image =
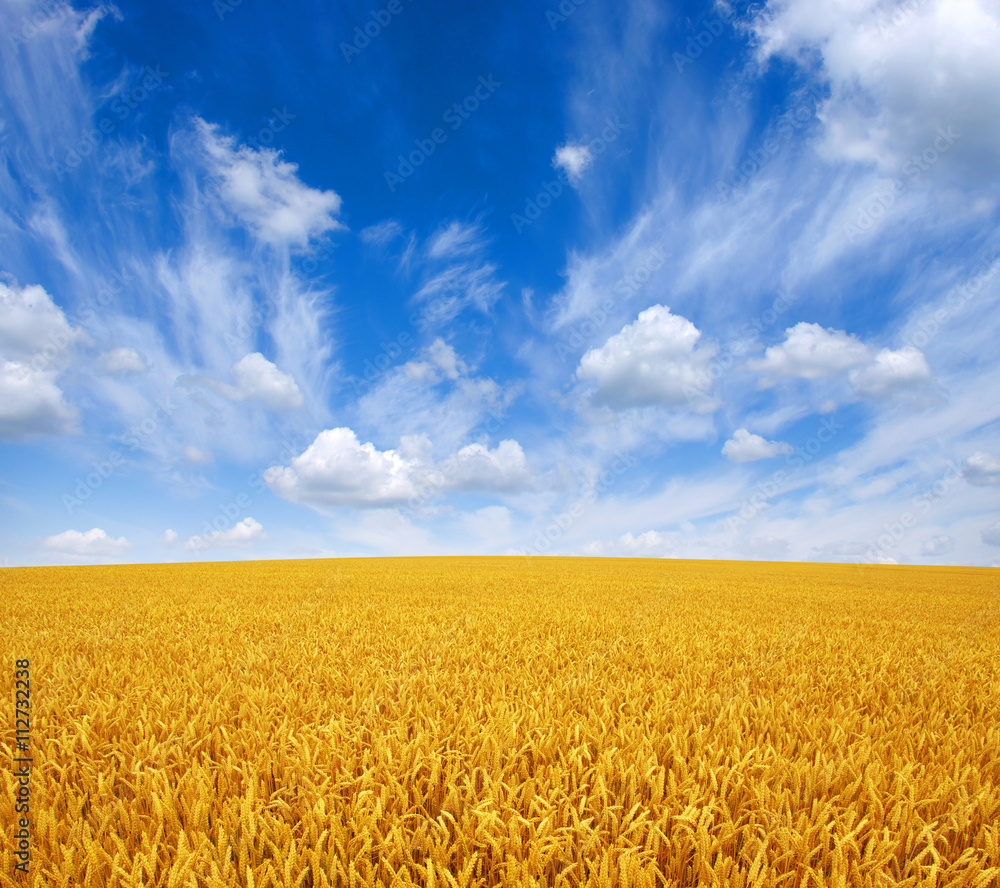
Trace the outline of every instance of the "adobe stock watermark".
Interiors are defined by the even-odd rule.
[[[752,494],[742,499],[737,514],[727,518],[727,529],[733,534],[758,515],[768,504],[770,500],[786,490],[787,486],[794,476],[794,472],[811,462],[833,439],[844,427],[828,416],[819,423],[814,434],[785,456],[785,465],[793,471],[778,469],[767,478],[757,483]]]
[[[402,13],[404,6],[402,0],[389,0],[385,7],[370,12],[370,20],[364,23],[364,27],[356,26],[353,32],[353,40],[349,43],[345,41],[340,42],[339,49],[349,65],[354,57],[361,54],[392,22],[396,16]]]
[[[70,6],[61,0],[46,0],[30,17],[23,15],[20,22],[20,30],[9,30],[7,36],[13,50],[33,39],[39,34],[46,24],[53,20],[62,20],[72,11]]]
[[[102,459],[91,464],[92,471],[84,476],[76,478],[76,484],[72,494],[63,494],[62,502],[68,513],[72,514],[75,508],[82,506],[125,462],[125,454],[120,450],[115,450]],[[122,440],[131,453],[141,447],[143,442],[156,432],[176,410],[178,405],[168,396],[155,402],[155,406],[152,412],[140,422],[129,428]]]
[[[106,139],[115,132],[121,122],[128,118],[148,97],[152,93],[159,89],[170,73],[162,70],[158,64],[154,69],[147,66],[142,77],[126,94],[115,99],[111,106],[111,110],[119,120],[107,116],[103,117],[96,126],[82,133],[75,143],[67,150],[62,162],[54,161],[51,168],[60,182],[69,174],[82,166],[86,158],[92,156]]]
[[[213,517],[202,522],[199,534],[194,535],[185,542],[184,549],[199,552],[211,547],[218,534],[224,533],[234,527],[242,515],[248,511],[253,504],[253,496],[243,490],[227,502],[218,504],[218,509]],[[287,439],[282,441],[282,448],[272,462],[278,464],[286,463],[302,452],[303,448]],[[256,494],[261,494],[268,489],[263,477],[265,470],[255,472],[247,478],[247,487]]]
[[[381,342],[378,354],[373,358],[366,358],[364,363],[362,377],[351,375],[348,380],[352,386],[356,396],[360,397],[380,378],[388,371],[403,354],[405,349],[412,347],[415,339],[408,332],[404,330],[388,343]]]
[[[257,133],[245,139],[244,144],[256,150],[269,146],[277,134],[285,130],[290,122],[296,119],[297,115],[288,111],[287,106],[283,106],[280,110],[275,106],[271,110],[272,115],[265,126],[260,129]]]
[[[280,108],[276,106],[271,109],[271,116],[266,125],[255,134],[241,140],[241,145],[260,151],[268,148],[269,143],[273,141],[275,136],[286,129],[289,123],[297,119],[297,114],[288,111],[287,106]],[[206,209],[211,203],[222,200],[222,190],[226,180],[220,178],[209,178],[205,182],[203,187],[197,189],[191,202],[191,208],[198,210]]]
[[[213,9],[221,23],[227,15],[235,11],[245,0],[213,0]]]
[[[556,346],[557,355],[564,364],[571,356],[575,362],[577,352],[591,341],[591,337],[600,331],[620,302],[630,300],[657,270],[663,267],[667,258],[660,244],[648,250],[641,261],[627,271],[616,283],[613,289],[616,296],[606,298],[597,306],[588,310],[585,317],[563,334]]]
[[[568,20],[586,0],[562,0],[555,9],[546,9],[545,15],[552,31],[556,30],[557,26]]]
[[[706,370],[699,370],[693,385],[689,383],[684,386],[684,393],[689,406],[694,406],[696,402],[702,402],[709,396],[711,388],[715,381],[731,370],[744,355],[746,350],[743,342],[738,340],[735,344],[728,344],[714,357]],[[781,291],[773,300],[772,305],[755,318],[744,323],[740,329],[740,334],[745,338],[751,338],[773,326],[786,311],[800,298],[796,295]]]
[[[449,133],[441,127],[435,127],[427,138],[414,140],[415,148],[405,158],[402,153],[397,156],[398,163],[395,173],[389,170],[384,171],[384,178],[391,192],[413,175],[439,147],[447,141]],[[442,113],[442,122],[449,125],[451,132],[456,132],[493,94],[502,84],[491,75],[478,77],[478,86],[460,102],[455,103]]]
[[[702,19],[697,26],[698,30],[687,39],[684,52],[675,51],[672,55],[672,59],[678,72],[683,74],[686,67],[694,63],[724,32],[727,26],[732,24],[735,17],[734,11],[726,5],[718,5],[716,8],[717,16],[710,19]],[[772,17],[766,8],[759,11],[759,17],[767,21]]]
[[[951,461],[948,461],[948,471],[928,489],[911,500],[912,510],[903,511],[895,522],[883,525],[882,533],[866,541],[867,549],[865,559],[862,563],[869,564],[885,563],[889,552],[898,546],[900,542],[917,523],[918,515],[925,515],[930,512],[934,505],[944,497],[945,493],[959,483],[962,477],[961,469]]]
[[[878,187],[865,202],[859,212],[854,223],[844,223],[842,230],[851,245],[864,234],[872,230],[880,220],[887,216],[899,196],[904,193],[938,162],[962,135],[949,126],[936,128],[937,136],[932,143],[918,155],[914,154],[902,165],[901,172],[907,179],[894,178],[888,184]]]
[[[535,538],[534,546],[525,548],[520,554],[527,557],[541,555],[548,551],[554,544],[561,540],[570,527],[584,514],[589,506],[593,505],[599,495],[612,488],[624,474],[637,464],[637,460],[632,456],[616,451],[614,460],[609,468],[600,473],[596,480],[587,484],[581,497],[544,527]]]
[[[816,117],[816,110],[827,97],[815,86],[811,86],[804,97],[799,98],[796,103],[776,119],[772,134],[765,137],[758,147],[747,152],[726,181],[719,181],[716,186],[720,200],[727,201],[735,195],[742,195],[747,184],[758,173],[779,153],[792,135],[809,124]]]
[[[394,367],[407,349],[413,348],[416,344],[416,339],[405,329],[387,343],[380,341],[378,354],[364,360],[362,376],[351,375],[348,379],[356,396],[361,396],[385,374]],[[422,309],[411,313],[408,319],[410,325],[420,334],[430,329],[441,319],[452,317],[456,305],[463,299],[458,290],[446,290],[444,295],[437,296]]]
[[[199,552],[211,547],[214,533],[223,533],[234,525],[238,516],[250,508],[252,501],[248,494],[240,493],[231,502],[219,504],[218,511],[211,521],[202,521],[201,535],[194,535],[185,542],[184,546],[186,550]]]
[[[98,318],[98,312],[105,308],[136,279],[125,267],[112,273],[110,282],[105,279],[99,279],[102,286],[81,304],[71,321],[75,328],[94,321]],[[55,331],[49,334],[45,345],[34,354],[31,361],[31,366],[35,371],[42,372],[52,367],[56,360],[78,337],[76,332]]]
[[[911,19],[916,12],[923,4],[923,0],[904,0],[892,9],[891,16],[881,15],[878,22],[878,29],[880,36],[886,37],[893,31]]]
[[[414,517],[434,495],[449,488],[449,478],[440,470],[435,467],[426,473],[416,485],[417,489],[415,493],[399,511],[400,516],[408,519]],[[485,420],[469,432],[470,443],[477,443],[488,448],[489,441],[504,427],[507,419],[490,407]]]
[[[937,336],[943,325],[964,308],[965,304],[975,297],[1000,270],[1000,259],[982,261],[977,267],[973,276],[962,284],[951,289],[945,297],[946,304],[927,314],[917,322],[917,330],[902,339],[906,344],[921,349]]]
[[[541,216],[564,191],[570,184],[568,176],[564,169],[560,166],[555,179],[540,183],[539,193],[526,199],[523,213],[511,213],[511,221],[518,235]],[[591,140],[586,146],[592,158],[603,154],[617,139],[621,133],[628,125],[620,121],[616,114],[613,118],[605,118],[605,126],[600,135]]]
[[[266,298],[260,302],[259,307],[254,307],[242,318],[237,323],[234,331],[225,331],[223,338],[227,345],[233,348],[238,348],[256,339],[258,331],[270,320],[277,316],[279,310],[283,307],[285,300],[279,296]],[[327,258],[339,247],[339,243],[332,242],[317,253],[309,256],[301,263],[302,270],[311,275],[319,267],[319,263]]]

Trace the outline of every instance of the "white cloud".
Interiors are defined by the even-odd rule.
[[[771,458],[778,455],[790,453],[794,450],[788,443],[776,441],[769,441],[758,435],[750,433],[746,428],[740,428],[734,432],[732,438],[725,442],[721,452],[731,461],[741,463]]]
[[[291,376],[281,371],[258,352],[247,355],[231,367],[231,373],[237,387],[239,400],[248,400],[257,401],[274,410],[290,409],[302,406],[304,400],[301,392]]]
[[[30,285],[20,289],[16,284],[0,282],[0,355],[10,360],[40,359],[48,367],[73,344],[86,339],[83,331],[70,325],[63,312],[52,300],[48,293],[40,285]]]
[[[762,60],[774,55],[797,59],[812,69],[816,58],[821,58],[820,76],[829,82],[831,95],[818,111],[825,126],[822,148],[828,156],[877,164],[882,169],[896,174],[915,158],[942,158],[942,165],[973,179],[988,183],[1000,169],[1000,92],[993,87],[1000,79],[1000,11],[995,0],[920,0],[887,6],[878,0],[786,0],[768,3],[767,16],[760,16],[754,24]],[[939,136],[951,126],[957,137],[948,142]]]
[[[924,556],[933,557],[948,554],[954,550],[956,542],[954,538],[946,534],[942,534],[926,540],[921,544],[920,550],[920,554]]]
[[[812,379],[830,376],[858,367],[871,361],[871,350],[854,336],[842,331],[826,329],[815,323],[800,322],[786,331],[786,338],[783,343],[767,348],[763,359],[752,359],[746,363],[748,368],[765,374],[763,385],[770,384],[775,377],[794,377]]]
[[[467,445],[440,463],[439,468],[445,477],[445,484],[449,489],[510,491],[523,489],[531,484],[531,473],[524,453],[518,441],[508,439],[500,442],[493,451],[478,443]]]
[[[365,228],[360,231],[359,235],[364,243],[377,246],[384,246],[400,236],[403,232],[402,226],[394,220],[389,219]]]
[[[931,380],[931,371],[923,354],[917,349],[911,346],[906,346],[898,350],[881,349],[875,357],[874,362],[870,365],[852,370],[849,374],[850,384],[860,396],[880,399],[891,395],[901,390],[925,384]]]
[[[1000,486],[1000,458],[989,452],[977,451],[966,459],[963,465],[963,473],[968,483],[977,486]]]
[[[575,145],[569,142],[565,145],[558,147],[552,162],[553,167],[557,169],[561,168],[565,170],[570,181],[574,185],[579,183],[583,175],[593,164],[593,156],[588,146],[584,144]]]
[[[412,297],[414,302],[422,304],[420,326],[430,329],[448,325],[464,308],[473,307],[482,312],[488,312],[502,294],[506,283],[496,278],[497,265],[489,262],[466,262],[452,265],[432,275]]]
[[[417,489],[413,477],[419,466],[417,460],[405,458],[394,450],[378,451],[371,442],[360,444],[354,432],[348,428],[335,428],[321,432],[310,446],[300,455],[292,459],[289,467],[272,467],[266,470],[263,477],[270,489],[283,498],[296,502],[314,505],[372,507],[401,505],[417,495]]]
[[[187,461],[194,465],[200,465],[209,463],[213,460],[211,454],[207,453],[196,447],[188,445],[184,449],[184,456]]]
[[[471,440],[481,440],[483,433],[494,437],[502,428],[506,411],[518,393],[514,385],[504,389],[490,378],[461,376],[462,364],[455,364],[460,376],[454,380],[444,380],[441,366],[424,359],[388,371],[357,403],[358,422],[371,433],[389,441],[408,434],[433,436],[437,455],[447,455]]]
[[[763,374],[760,385],[768,388],[780,377],[814,380],[846,373],[854,393],[863,398],[883,399],[905,390],[924,385],[931,381],[931,371],[922,352],[910,345],[896,350],[883,348],[878,351],[846,332],[806,322],[801,322],[786,330],[785,340],[780,344],[768,347],[763,358],[748,360],[747,368]]]
[[[438,382],[440,373],[450,380],[456,380],[467,371],[466,365],[451,346],[438,336],[425,350],[426,361],[410,361],[403,365],[402,370],[409,379],[423,381]]]
[[[811,550],[812,554],[820,558],[830,556],[851,561],[857,561],[866,551],[868,547],[866,543],[859,541],[838,540],[818,546],[813,546]]]
[[[336,506],[366,508],[387,508],[399,506],[452,490],[469,491],[507,491],[522,490],[532,485],[532,476],[521,446],[514,440],[502,440],[493,451],[478,443],[467,445],[435,465],[431,459],[432,444],[425,435],[402,436],[398,450],[378,451],[371,442],[361,444],[353,430],[345,427],[322,431],[302,454],[293,458],[289,466],[273,466],[264,473],[264,480],[275,494],[291,501],[314,506]]]
[[[597,541],[589,542],[582,547],[581,554],[590,556],[657,557],[667,557],[676,550],[678,535],[651,530],[635,536],[628,531],[616,540],[607,542]]]
[[[276,246],[304,246],[309,239],[329,231],[346,228],[334,218],[340,212],[341,198],[333,191],[324,191],[307,186],[297,176],[298,164],[283,161],[279,151],[263,148],[256,150],[243,146],[238,146],[234,138],[221,135],[218,126],[196,117],[195,123],[207,160],[210,174],[221,179],[220,198],[227,209],[261,241]]]
[[[163,537],[161,542],[165,545],[170,545],[174,543],[178,538],[177,532],[171,529],[167,529],[164,533]]]
[[[304,398],[293,377],[281,371],[257,351],[245,356],[230,367],[230,374],[236,385],[224,383],[212,377],[200,375],[182,375],[177,378],[177,383],[191,389],[200,385],[206,386],[229,400],[240,402],[246,401],[259,403],[272,410],[279,411],[294,409],[303,406]]]
[[[111,538],[103,529],[95,528],[84,533],[74,530],[68,530],[43,540],[42,544],[44,548],[64,555],[79,556],[107,556],[119,554],[133,545],[125,537]]]
[[[0,365],[0,439],[18,441],[37,435],[58,435],[69,434],[75,431],[76,413],[64,400],[63,394],[54,382],[55,373],[45,370],[37,370],[20,362],[4,361]]]
[[[637,320],[609,338],[603,346],[586,352],[581,359],[576,375],[581,381],[592,381],[597,385],[592,397],[595,404],[619,410],[635,407],[659,405],[691,409],[697,412],[711,412],[716,406],[703,393],[711,361],[717,351],[714,346],[695,347],[702,333],[688,320],[672,313],[666,306],[654,305],[639,314]]]
[[[993,546],[1000,546],[1000,522],[995,522],[984,529],[981,533],[981,538],[983,543]]]
[[[97,367],[100,372],[111,375],[123,375],[141,373],[149,369],[145,358],[133,348],[127,347],[121,347],[98,356]]]
[[[64,394],[56,384],[59,374],[71,358],[71,346],[87,339],[81,330],[71,327],[62,311],[41,286],[35,285],[19,288],[16,283],[0,281],[0,439],[18,441],[39,434],[60,435],[75,432],[76,412],[64,401]]]
[[[454,221],[440,229],[432,236],[427,248],[428,256],[432,258],[445,258],[469,254],[480,249],[482,245],[481,239],[482,231],[477,225],[467,225]]]
[[[470,515],[462,516],[462,523],[470,529],[473,535],[478,537],[488,543],[507,537],[512,529],[512,511],[504,506],[494,505],[484,507],[477,510]]]
[[[247,548],[259,541],[265,540],[267,536],[261,524],[251,517],[246,517],[232,527],[225,530],[211,532],[204,535],[197,535],[190,538],[184,544],[185,549],[191,551],[198,551],[211,546],[217,546],[227,548]]]
[[[746,550],[754,560],[783,560],[787,559],[790,547],[789,542],[785,539],[771,535],[749,537],[746,541]]]

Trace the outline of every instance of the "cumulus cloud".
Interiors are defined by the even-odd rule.
[[[925,385],[931,381],[932,375],[924,355],[911,345],[897,350],[884,348],[877,351],[854,336],[842,331],[807,322],[801,322],[785,331],[785,340],[780,344],[768,347],[763,358],[748,360],[747,367],[762,374],[760,387],[770,387],[780,378],[797,378],[811,380],[833,377],[845,373],[854,392],[862,398],[883,399],[905,390]]]
[[[879,399],[890,396],[901,390],[925,384],[931,380],[931,371],[923,354],[917,349],[911,346],[906,346],[898,350],[881,349],[875,357],[874,362],[866,366],[852,370],[849,374],[850,383],[856,392],[863,397]]]
[[[123,536],[116,539],[109,536],[103,529],[94,528],[86,532],[68,530],[43,540],[42,544],[45,549],[64,555],[75,556],[112,556],[121,553],[133,545]]]
[[[65,401],[62,392],[55,383],[55,374],[50,371],[38,370],[19,362],[3,361],[0,365],[0,439],[11,441],[22,441],[36,435],[61,435],[76,431],[76,413]]]
[[[995,522],[981,532],[981,538],[983,543],[994,546],[1000,546],[1000,522]]]
[[[67,404],[57,381],[61,371],[69,361],[73,344],[87,340],[82,331],[70,325],[61,310],[42,287],[35,285],[22,288],[11,282],[0,282],[0,440],[21,441],[36,435],[61,435],[76,431],[76,412]]]
[[[441,375],[450,380],[456,380],[467,371],[466,365],[451,346],[438,336],[424,351],[425,360],[407,362],[402,368],[403,372],[409,379],[436,382],[440,379]]]
[[[579,380],[593,382],[596,388],[592,395],[593,404],[618,410],[657,405],[690,409],[696,412],[710,412],[718,406],[702,393],[711,362],[717,350],[714,346],[696,347],[701,333],[689,320],[674,314],[665,306],[655,305],[640,313],[636,321],[608,339],[603,346],[585,352],[575,373]]]
[[[303,246],[311,239],[328,231],[346,228],[334,218],[340,212],[341,198],[333,191],[324,191],[307,186],[297,176],[298,165],[282,160],[280,152],[265,148],[255,149],[238,145],[235,139],[222,134],[217,126],[196,117],[195,123],[210,175],[220,181],[219,196],[226,209],[262,242],[277,246]]]
[[[732,438],[725,442],[721,452],[731,461],[739,463],[748,462],[771,458],[778,455],[790,453],[794,450],[788,443],[776,441],[769,441],[758,435],[750,433],[746,428],[740,428],[734,432]]]
[[[269,361],[260,353],[256,352],[247,355],[231,366],[230,373],[235,385],[230,385],[206,376],[180,376],[177,381],[181,385],[189,386],[204,385],[231,400],[255,402],[275,411],[294,409],[303,406],[304,398],[292,376],[279,370],[276,365]]]
[[[569,144],[558,147],[552,162],[554,169],[564,169],[572,185],[578,184],[584,174],[593,164],[593,156],[588,146],[584,144]]]
[[[275,494],[291,501],[314,506],[335,506],[365,508],[390,508],[425,499],[436,492],[457,491],[512,491],[531,487],[532,476],[521,446],[514,440],[502,440],[493,451],[478,443],[468,445],[435,465],[431,459],[432,442],[424,435],[403,436],[398,449],[380,451],[370,442],[361,444],[351,428],[337,428],[321,432],[310,446],[286,466],[271,467],[264,474],[264,480]]]
[[[164,533],[163,537],[161,541],[164,545],[172,545],[178,538],[177,532],[171,529],[167,529]]]
[[[99,372],[109,375],[127,375],[145,372],[149,367],[145,359],[135,348],[121,347],[99,356],[96,363]]]
[[[823,151],[832,158],[874,163],[884,171],[896,174],[909,163],[918,171],[914,158],[941,164],[973,180],[990,182],[1000,170],[1000,93],[992,86],[1000,80],[1000,9],[993,0],[965,0],[958,4],[937,0],[887,5],[877,0],[784,0],[767,4],[767,15],[760,15],[753,24],[761,60],[778,55],[798,60],[811,70],[820,59],[819,75],[829,83],[830,95],[818,112],[824,124]]]
[[[231,373],[239,392],[239,399],[257,401],[272,409],[277,410],[301,407],[304,399],[293,378],[288,374],[281,371],[258,352],[244,357],[231,367]]]
[[[522,490],[531,484],[531,473],[524,453],[517,440],[502,440],[493,451],[478,443],[469,444],[441,462],[439,469],[444,476],[445,484],[449,489],[464,490],[482,490],[505,491]]]
[[[963,475],[969,483],[975,486],[1000,486],[1000,457],[988,452],[977,451],[966,459],[963,465]]]
[[[923,541],[921,545],[920,554],[924,556],[933,557],[948,554],[954,550],[956,542],[954,538],[946,534],[942,534]]]
[[[794,377],[812,379],[830,376],[858,367],[869,362],[871,358],[870,349],[854,336],[842,331],[824,328],[818,324],[802,322],[786,330],[786,340],[779,345],[768,347],[763,359],[752,359],[746,363],[748,368],[764,374],[763,385],[770,385],[777,377]]]
[[[369,442],[361,444],[351,428],[335,428],[321,432],[310,446],[300,455],[293,458],[287,467],[271,467],[264,472],[264,480],[275,494],[291,501],[316,505],[374,507],[401,505],[418,494],[414,476],[420,467],[418,460],[405,458],[394,450],[379,451]]]
[[[185,542],[184,549],[191,551],[198,551],[213,546],[228,548],[247,548],[258,542],[267,538],[261,524],[251,517],[246,517],[229,529],[213,531],[207,534],[193,536]]]
[[[20,288],[14,283],[0,281],[0,354],[9,360],[36,360],[50,367],[70,346],[86,339],[83,331],[70,325],[61,309],[53,301],[49,294],[40,285],[31,285]]]

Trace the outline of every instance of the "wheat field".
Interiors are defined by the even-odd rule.
[[[441,886],[1000,886],[1000,572],[992,569],[566,558],[397,558],[103,567],[5,569],[0,575],[10,718],[5,718],[0,886],[78,886]],[[14,871],[14,661],[31,659],[31,867],[28,875]]]

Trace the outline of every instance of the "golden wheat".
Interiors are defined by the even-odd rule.
[[[0,800],[2,886],[256,886],[683,886],[994,886],[1000,884],[1000,631],[997,570],[644,560],[431,558],[3,570],[4,664],[29,656],[32,676],[32,872],[15,877],[13,765],[4,767]],[[13,714],[3,733],[9,764],[14,754]]]

